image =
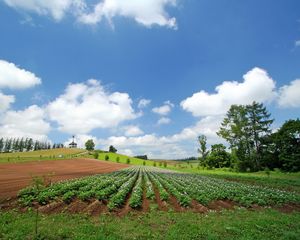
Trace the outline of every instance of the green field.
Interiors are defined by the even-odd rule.
[[[86,153],[86,150],[82,149],[60,148],[61,149],[56,149],[42,150],[26,152],[4,153],[0,153],[0,163],[12,163],[25,162],[34,161],[49,160],[53,160],[71,158],[75,157],[84,153]]]
[[[110,214],[104,215],[94,218],[81,214],[72,215],[68,214],[60,214],[44,215],[40,217],[38,225],[38,239],[58,240],[67,239],[114,240],[125,239],[129,240],[136,239],[190,240],[191,239],[230,240],[234,239],[241,240],[249,240],[253,239],[268,240],[272,239],[291,240],[295,240],[299,239],[300,233],[300,213],[284,214],[274,210],[267,209],[259,211],[251,211],[243,209],[238,209],[233,211],[213,212],[206,214],[201,214],[190,212],[186,212],[180,213],[171,211],[165,212],[154,210],[149,213],[131,213],[124,217],[120,218]],[[30,239],[34,239],[35,235],[34,231],[35,227],[35,213],[31,211],[21,214],[14,211],[0,213],[0,239],[12,239],[17,240]]]
[[[274,172],[239,173],[233,172],[228,169],[216,169],[210,170],[197,168],[197,162],[192,164],[168,162],[165,168],[162,161],[143,160],[113,153],[100,153],[98,161],[105,161],[105,155],[109,156],[108,161],[113,162],[128,163],[128,158],[132,167],[117,172],[86,177],[75,180],[66,181],[37,189],[30,187],[21,191],[19,195],[19,207],[27,209],[22,214],[17,208],[13,210],[0,210],[0,239],[295,239],[299,239],[300,233],[300,173],[291,173]],[[49,157],[53,154],[80,154],[85,150],[64,149],[63,153],[61,149],[55,152],[46,151],[22,153],[32,160],[39,160],[40,155]],[[64,206],[59,213],[39,214],[38,221],[38,235],[35,234],[36,207],[44,208],[57,203]],[[217,210],[210,204],[216,200],[230,201],[233,205],[233,210],[222,208]],[[86,211],[96,201],[107,209],[95,216]],[[284,213],[276,210],[287,204],[294,209],[294,212]],[[207,209],[203,212],[199,212],[193,201]],[[124,215],[118,215],[127,207],[131,209]],[[148,210],[144,210],[144,201],[149,203]],[[83,209],[78,213],[73,213],[74,209]],[[163,209],[160,204],[159,200],[166,204]],[[259,206],[253,210],[252,205]]]

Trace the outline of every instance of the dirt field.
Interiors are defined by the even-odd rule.
[[[47,176],[47,178],[53,182],[61,180],[76,178],[101,173],[106,173],[115,171],[124,168],[128,167],[128,165],[109,162],[105,162],[93,159],[73,159],[69,160],[52,161],[34,162],[14,164],[0,164],[0,200],[16,196],[17,192],[21,189],[31,184],[32,180],[32,176]]]

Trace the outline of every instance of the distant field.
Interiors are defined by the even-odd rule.
[[[105,158],[106,154],[109,158],[108,161],[112,161],[115,162],[117,161],[117,157],[119,157],[119,162],[122,163],[127,163],[127,159],[129,159],[131,165],[143,165],[144,161],[146,166],[152,166],[155,164],[159,165],[160,164],[155,161],[149,160],[145,160],[132,157],[131,157],[124,155],[116,153],[112,153],[111,152],[107,153],[100,153],[99,155],[99,159],[101,160],[105,160]]]
[[[0,163],[15,163],[32,161],[41,160],[49,160],[62,159],[71,158],[84,153],[87,151],[83,149],[80,149],[61,148],[59,148],[61,149],[54,149],[44,150],[25,152],[5,153],[0,153]]]

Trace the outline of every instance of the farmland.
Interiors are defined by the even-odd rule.
[[[91,176],[70,181],[66,181],[44,187],[40,190],[35,187],[28,187],[19,192],[19,203],[24,207],[29,207],[38,204],[42,210],[48,210],[54,206],[56,210],[59,208],[63,211],[69,208],[76,209],[80,208],[83,212],[87,211],[92,214],[101,211],[125,214],[132,209],[148,211],[149,202],[157,203],[157,209],[164,210],[171,208],[177,211],[193,210],[194,211],[205,212],[225,208],[244,207],[248,208],[255,207],[263,207],[267,206],[278,207],[284,205],[291,207],[295,206],[298,207],[300,203],[300,195],[296,193],[258,186],[250,185],[197,175],[191,174],[183,174],[151,167],[137,166],[107,174]]]
[[[84,155],[87,151],[83,149],[65,148],[60,148],[58,149],[41,150],[35,151],[22,152],[8,153],[0,153],[0,164],[3,163],[14,163],[27,162],[36,161],[55,160],[73,158],[75,157]]]

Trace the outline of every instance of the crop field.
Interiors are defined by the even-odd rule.
[[[245,207],[246,208],[256,208],[269,206],[274,207],[286,206],[291,207],[299,207],[300,201],[300,195],[294,192],[289,192],[276,189],[234,182],[192,174],[184,174],[152,167],[139,166],[136,166],[111,173],[86,177],[80,179],[68,181],[64,181],[43,187],[29,187],[20,191],[18,195],[18,203],[24,207],[38,207],[43,212],[82,212],[94,215],[98,215],[103,212],[113,212],[121,215],[126,214],[132,210],[149,211],[151,210],[149,206],[153,206],[157,209],[165,211],[171,209],[182,212],[188,210],[199,212],[206,212],[210,210],[219,210],[225,208]]]

